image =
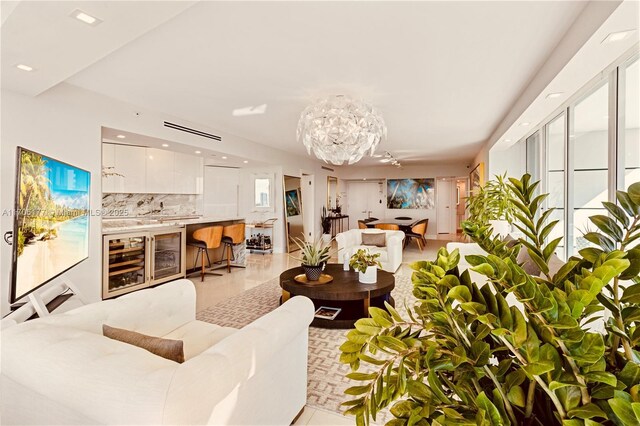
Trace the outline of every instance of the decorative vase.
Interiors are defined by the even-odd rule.
[[[312,266],[303,264],[302,267],[307,278],[307,280],[312,281],[318,281],[319,279],[323,269],[323,265],[314,265]]]
[[[373,284],[377,282],[377,266],[368,266],[366,270],[366,272],[359,272],[359,282],[362,283],[369,284]]]

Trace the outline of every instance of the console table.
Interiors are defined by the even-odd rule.
[[[349,229],[349,215],[337,215],[335,216],[327,216],[331,221],[331,236],[334,237],[339,233],[341,233]],[[346,218],[346,229],[344,226],[344,221]]]

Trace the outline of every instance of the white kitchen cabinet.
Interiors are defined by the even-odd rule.
[[[118,176],[114,174],[116,173],[115,166],[115,145],[111,144],[102,144],[102,193],[111,193],[115,192],[116,184],[117,180],[122,179]]]
[[[114,192],[123,193],[146,193],[146,148],[133,146],[119,145],[115,145],[115,171],[124,177],[114,181],[115,185]]]
[[[175,153],[171,151],[163,150],[152,148],[146,148],[146,193],[176,193],[175,187],[174,170],[174,159]]]
[[[174,156],[174,185],[175,193],[180,194],[203,194],[204,170],[204,163],[202,157],[179,153],[176,152]]]

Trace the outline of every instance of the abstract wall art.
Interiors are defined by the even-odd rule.
[[[433,178],[410,178],[406,179],[387,179],[387,209],[433,209],[435,206],[435,192],[434,190],[435,182]]]

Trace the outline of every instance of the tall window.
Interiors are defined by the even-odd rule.
[[[531,176],[533,181],[540,180],[541,176],[540,171],[540,163],[538,155],[540,151],[540,131],[537,131],[526,139],[526,161],[527,171]]]
[[[601,203],[608,200],[608,161],[609,145],[608,122],[609,83],[605,82],[577,103],[574,108],[570,108],[573,128],[569,138],[570,160],[573,167],[572,180],[572,194],[570,216],[572,223],[569,227],[569,256],[590,244],[582,236],[587,229],[593,228],[588,219],[592,214],[607,214]]]
[[[546,183],[546,190],[549,194],[547,201],[547,207],[556,209],[550,216],[550,221],[557,220],[559,221],[554,230],[549,236],[549,241],[559,237],[565,237],[565,157],[565,141],[566,137],[565,126],[565,114],[563,113],[549,123],[546,127],[546,166],[547,170]],[[563,239],[556,249],[556,253],[561,259],[565,260],[565,240]]]
[[[621,161],[620,168],[624,170],[623,189],[626,190],[630,184],[640,181],[640,78],[640,62],[638,58],[620,69],[620,89],[622,100],[620,107],[619,117],[621,130],[620,139],[620,157]]]

